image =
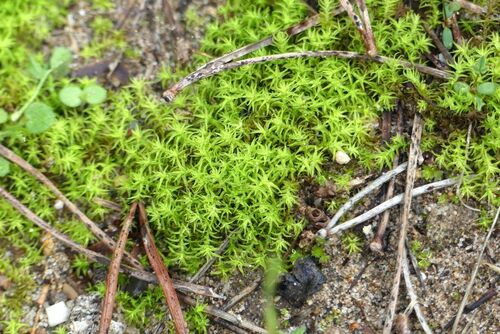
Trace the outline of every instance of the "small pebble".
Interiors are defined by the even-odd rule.
[[[337,151],[335,155],[335,161],[339,164],[343,165],[349,163],[351,159],[350,158],[345,152],[341,151]]]
[[[70,312],[68,308],[65,303],[66,302],[60,302],[46,308],[46,310],[48,321],[49,327],[53,327],[65,322],[68,320]]]
[[[58,199],[58,200],[55,201],[54,205],[54,209],[60,211],[58,210],[62,210],[64,208],[64,204],[63,201]]]

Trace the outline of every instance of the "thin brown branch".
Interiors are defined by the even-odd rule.
[[[176,333],[181,334],[187,333],[187,329],[180,304],[174,286],[167,269],[163,262],[160,254],[156,246],[151,232],[148,225],[148,221],[144,205],[143,203],[139,203],[139,221],[141,228],[142,241],[150,263],[157,277],[167,303],[167,305],[173,320]]]
[[[37,300],[38,308],[33,321],[33,325],[30,334],[36,334],[42,310],[47,298],[50,286],[48,284],[44,284],[41,290],[39,298]]]
[[[475,279],[485,250],[487,246],[492,233],[498,220],[500,212],[500,207],[496,210],[496,214],[491,226],[485,239],[474,268],[472,273],[471,278],[466,290],[455,319],[452,329],[451,333],[455,334],[458,328],[459,323],[463,312],[467,303],[467,300],[474,284]]]
[[[443,44],[441,40],[431,28],[427,22],[423,22],[423,25],[424,29],[432,40],[435,45],[438,49],[440,53],[441,53],[448,64],[454,64],[454,60],[450,53],[449,52]]]
[[[72,248],[76,252],[82,254],[90,260],[96,262],[106,265],[109,265],[110,261],[106,256],[90,250],[76,243],[65,235],[56,230],[49,224],[43,220],[25,206],[9,193],[4,188],[0,187],[0,197],[2,197],[6,200],[25,217],[39,227],[51,235],[56,239],[68,247]],[[177,290],[187,293],[192,293],[213,298],[221,298],[223,297],[214,292],[212,288],[207,287],[187,282],[174,280],[174,285]],[[138,279],[148,282],[157,283],[157,279],[152,273],[142,270],[130,267],[122,264],[121,270],[128,273]]]
[[[361,17],[364,27],[366,40],[365,43],[368,55],[373,56],[377,56],[377,50],[375,40],[372,29],[368,10],[366,6],[365,0],[356,0],[358,7],[360,11]]]
[[[489,290],[478,298],[479,299],[474,302],[470,303],[465,306],[464,309],[463,313],[466,314],[472,312],[495,297],[498,293],[496,287]],[[454,317],[444,326],[444,330],[448,330],[454,324],[456,317]]]
[[[449,20],[449,25],[451,26],[452,32],[454,39],[458,45],[462,45],[463,43],[463,38],[459,27],[457,18],[457,14],[456,13],[452,15]]]
[[[64,204],[66,208],[88,227],[91,232],[111,250],[112,250],[116,247],[116,243],[100,228],[89,218],[74,204],[57,188],[53,182],[49,180],[46,176],[12,151],[0,143],[0,155],[14,163],[36,178],[56,195]],[[140,262],[129,254],[125,252],[125,258],[129,264],[138,269],[142,269]]]
[[[251,284],[245,288],[239,293],[228,301],[222,308],[223,312],[229,310],[237,304],[239,303],[245,298],[259,287],[262,281],[262,279],[257,279]]]
[[[383,240],[390,216],[390,210],[386,210],[383,214],[381,219],[377,227],[377,230],[375,235],[369,246],[372,251],[379,253],[381,253],[383,249]],[[386,201],[390,199],[394,196],[395,181],[396,179],[394,175],[390,180],[387,186],[385,197]],[[402,133],[403,113],[400,109],[400,105],[398,103],[397,120],[397,134],[401,135]],[[394,158],[393,163],[393,168],[396,168],[399,162],[399,151]]]
[[[111,323],[116,294],[118,283],[118,278],[121,262],[125,249],[127,239],[130,229],[137,207],[137,203],[133,203],[129,213],[125,220],[117,243],[117,247],[115,248],[111,262],[109,266],[106,282],[106,287],[105,294],[101,309],[101,316],[99,330],[99,334],[107,334]]]
[[[224,71],[248,65],[280,60],[299,58],[314,57],[324,58],[331,57],[335,57],[347,59],[353,59],[378,62],[379,63],[398,62],[403,68],[412,68],[422,73],[427,74],[442,79],[449,79],[451,75],[447,72],[419,64],[413,64],[407,61],[383,56],[371,56],[355,52],[345,51],[328,50],[326,51],[310,51],[294,52],[270,55],[252,58],[226,63],[222,63],[209,67],[202,71],[197,72],[183,79],[163,93],[163,97],[167,102],[171,102],[179,92],[188,86],[200,80],[214,75]]]
[[[232,236],[232,232],[223,242],[215,253],[215,255],[208,260],[198,271],[189,281],[189,282],[194,283],[196,283],[202,278],[215,262],[217,258],[217,256],[222,254],[227,248],[229,244],[230,238]]]
[[[204,306],[204,312],[211,316],[224,320],[236,326],[250,331],[256,333],[267,334],[268,332],[264,329],[246,320],[236,316],[232,314],[221,310],[215,307],[208,305]],[[189,305],[194,306],[197,304],[196,300],[182,294],[179,294],[180,299],[185,303]]]
[[[403,257],[405,254],[405,243],[408,226],[408,219],[411,207],[412,193],[414,185],[420,147],[421,135],[422,135],[423,121],[421,115],[416,112],[414,119],[411,140],[407,173],[403,206],[400,218],[400,231],[398,243],[396,263],[396,268],[386,317],[383,332],[385,334],[390,334],[392,327],[398,301],[399,288],[401,277]]]

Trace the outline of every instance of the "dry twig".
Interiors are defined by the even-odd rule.
[[[96,237],[101,241],[112,251],[116,246],[115,241],[111,238],[89,218],[74,204],[43,174],[26,161],[10,150],[6,147],[0,144],[0,155],[14,163],[36,178],[37,179],[48,188],[63,202],[65,206],[83,222]],[[129,264],[138,269],[142,268],[140,262],[129,254],[125,252],[125,258]]]
[[[268,37],[235,50],[212,60],[203,65],[182,79],[163,93],[163,97],[169,102],[173,101],[176,95],[186,87],[196,82],[201,79],[201,75],[212,72],[211,71],[215,68],[240,58],[264,47],[271,45],[274,40],[274,36],[268,36]],[[306,30],[319,24],[320,18],[319,14],[316,14],[307,19],[284,30],[284,31],[289,37],[294,36]],[[342,8],[338,8],[333,11],[331,15],[334,16],[338,15],[345,10]]]
[[[469,1],[463,0],[456,0],[454,1],[460,5],[460,6],[466,10],[475,14],[485,14],[487,13],[487,9],[478,5],[475,4]]]
[[[143,203],[139,203],[139,221],[141,228],[142,241],[150,263],[158,279],[158,281],[161,287],[167,303],[167,305],[173,320],[176,333],[182,334],[187,333],[187,328],[184,319],[182,311],[174,286],[167,269],[163,262],[160,254],[155,245],[153,237],[148,225],[148,221],[144,205]]]
[[[389,200],[364,213],[363,214],[343,223],[336,226],[329,230],[327,234],[330,236],[358,225],[365,222],[370,219],[401,203],[403,199],[403,194],[398,194],[400,195],[395,196]],[[453,179],[446,179],[439,181],[435,182],[416,188],[412,191],[411,196],[414,197],[433,191],[448,187],[456,184],[458,182]]]
[[[137,203],[133,203],[129,213],[125,220],[117,243],[117,247],[115,248],[111,262],[109,266],[106,282],[106,288],[101,310],[101,316],[99,330],[99,334],[107,334],[111,323],[117,287],[118,285],[118,278],[121,262],[125,249],[127,239],[130,229],[137,207]]]
[[[194,283],[196,283],[202,278],[215,262],[217,258],[217,256],[222,254],[227,248],[229,244],[230,238],[232,236],[232,232],[223,242],[219,248],[215,253],[215,255],[206,262],[198,271],[189,281],[189,282]]]
[[[459,322],[467,302],[468,297],[472,289],[474,282],[476,276],[485,250],[487,246],[492,233],[498,220],[500,212],[500,206],[497,210],[495,217],[489,230],[477,259],[475,266],[472,273],[471,278],[466,290],[455,319],[452,329],[451,334],[455,334],[458,328]]]
[[[419,153],[423,122],[421,115],[416,113],[414,118],[409,156],[405,190],[404,196],[403,207],[401,211],[400,222],[400,231],[398,243],[396,263],[396,271],[391,292],[390,299],[383,331],[384,334],[390,334],[391,332],[394,316],[395,316],[399,292],[399,287],[401,276],[403,257],[405,254],[405,243],[408,225],[408,219],[411,207],[412,193],[414,185]]]
[[[441,40],[431,28],[427,22],[423,22],[423,26],[425,30],[436,46],[441,54],[442,54],[448,64],[454,64],[454,60],[450,53],[449,52],[443,44]]]
[[[250,322],[246,320],[212,306],[208,305],[204,307],[204,312],[214,317],[219,318],[228,322],[238,327],[257,333],[267,334],[266,330],[262,328],[257,326]],[[197,304],[196,300],[182,294],[179,294],[180,299],[185,303],[189,305],[194,306]]]
[[[407,61],[383,56],[371,56],[355,52],[347,51],[326,50],[324,51],[308,51],[284,53],[244,59],[238,61],[215,63],[211,66],[203,67],[184,78],[163,93],[163,98],[168,102],[173,101],[178,93],[188,86],[200,80],[214,75],[224,71],[248,65],[280,60],[310,57],[317,57],[321,58],[332,57],[370,61],[381,63],[396,62],[404,68],[412,68],[422,73],[427,74],[442,79],[449,79],[451,75],[447,72],[419,64],[414,64]]]
[[[386,210],[383,214],[381,219],[377,227],[377,230],[375,235],[369,246],[372,251],[376,252],[381,253],[383,248],[383,240],[386,229],[389,221],[390,215],[390,210]],[[395,180],[395,176],[390,179],[388,184],[385,196],[386,201],[390,199],[394,196]],[[403,116],[402,110],[400,110],[400,104],[398,104],[397,123],[397,134],[400,135],[402,134],[402,130]],[[399,162],[399,153],[397,153],[393,161],[393,168],[396,168]],[[389,126],[390,124],[390,117],[389,119]]]
[[[429,326],[420,308],[417,295],[411,281],[408,261],[405,250],[403,253],[403,260],[402,264],[403,274],[405,282],[407,292],[416,315],[421,325],[424,332],[428,334],[432,334],[432,331]]]
[[[377,189],[386,182],[406,169],[408,163],[403,163],[392,170],[382,174],[381,176],[372,182],[352,197],[338,210],[334,216],[328,223],[326,227],[318,231],[318,235],[322,236],[326,236],[327,232],[333,229],[334,227],[343,215],[360,200],[367,195]]]
[[[77,252],[85,256],[90,260],[96,262],[106,265],[110,263],[109,258],[99,253],[89,250],[73,241],[64,234],[56,230],[49,224],[43,220],[26,207],[8,192],[4,188],[0,187],[0,196],[7,200],[10,204],[24,216],[63,244]],[[215,293],[212,288],[178,280],[174,280],[174,285],[177,290],[188,293],[192,293],[213,298],[223,298],[219,294]],[[139,279],[148,282],[157,283],[156,277],[151,273],[143,270],[130,267],[122,264],[122,270]]]
[[[41,289],[39,298],[37,300],[38,308],[33,321],[33,325],[30,334],[36,334],[38,325],[40,318],[41,312],[47,298],[49,290],[49,286],[50,285],[46,284]]]
[[[229,300],[222,308],[223,312],[229,310],[244,299],[244,298],[250,294],[258,288],[262,281],[262,279],[257,279],[259,280],[256,280],[250,285],[244,289],[238,294]]]
[[[464,308],[463,314],[467,314],[471,312],[472,312],[493,298],[499,293],[497,292],[496,287],[487,291],[487,292],[480,296],[480,298],[474,302],[467,304]],[[444,330],[447,330],[454,324],[456,317],[454,317],[444,326]]]

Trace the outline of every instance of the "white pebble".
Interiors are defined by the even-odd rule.
[[[46,308],[47,318],[48,316],[48,323],[49,327],[53,327],[65,322],[68,320],[70,312],[68,308],[65,303],[65,302],[60,301],[62,302],[57,303]]]
[[[54,206],[55,210],[59,210],[58,211],[63,209],[64,208],[64,204],[62,200],[59,199],[55,201]]]
[[[351,160],[350,158],[345,152],[341,151],[337,151],[335,155],[335,159],[338,164],[346,164]]]

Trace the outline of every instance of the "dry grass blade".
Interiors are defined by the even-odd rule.
[[[111,262],[109,266],[106,282],[106,290],[104,299],[102,304],[99,331],[100,334],[107,334],[111,323],[117,287],[121,261],[124,253],[127,239],[136,210],[137,204],[133,202],[129,213],[125,220],[117,243],[117,247],[115,248]]]
[[[257,333],[267,334],[266,330],[262,328],[257,326],[246,320],[212,306],[207,305],[204,309],[205,313],[206,313],[214,317],[222,319],[234,325],[252,332]],[[179,296],[183,302],[189,305],[194,306],[197,304],[196,300],[184,295],[180,294]]]
[[[167,269],[163,262],[160,254],[155,245],[152,234],[149,228],[145,208],[143,203],[139,203],[139,221],[141,228],[142,241],[150,263],[158,279],[158,281],[162,289],[164,295],[166,299],[167,305],[173,320],[176,333],[181,334],[187,333],[187,329],[180,304],[174,286]]]
[[[383,332],[385,334],[390,334],[395,316],[398,299],[402,268],[403,258],[405,254],[405,243],[408,225],[408,219],[411,207],[412,193],[414,185],[421,139],[423,125],[423,121],[421,115],[416,113],[414,117],[411,140],[407,173],[403,205],[400,218],[400,232],[398,242],[396,265],[396,269],[388,307]]]
[[[500,206],[496,212],[495,217],[486,237],[473,270],[470,281],[468,285],[456,316],[452,329],[451,333],[454,334],[456,333],[460,319],[467,303],[467,300],[474,284],[475,279],[485,250],[487,246],[492,233],[498,220],[500,212]]]
[[[0,155],[14,163],[32,175],[53,192],[64,204],[67,209],[77,216],[79,220],[83,222],[95,236],[107,246],[111,251],[116,247],[116,243],[101,229],[61,192],[46,176],[26,161],[10,150],[6,147],[0,144]],[[126,259],[129,264],[138,269],[142,269],[140,262],[127,253],[125,253]]]

